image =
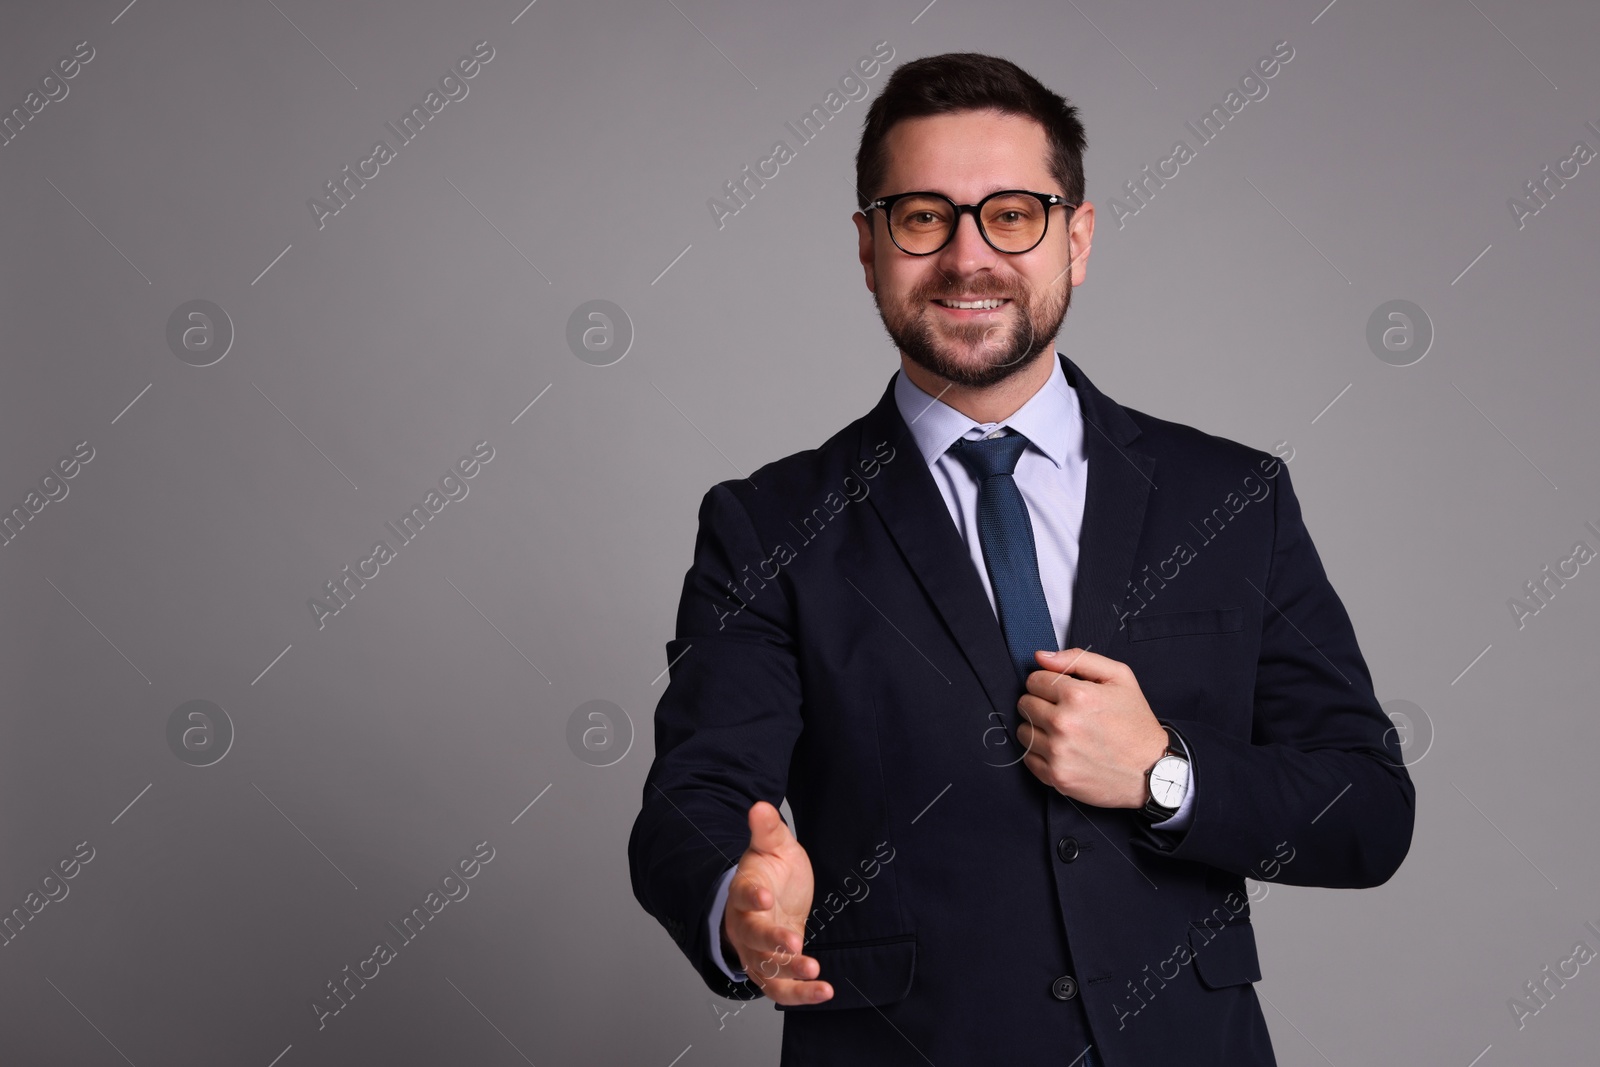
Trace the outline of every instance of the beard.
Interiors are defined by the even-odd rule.
[[[886,308],[880,291],[873,295],[886,330],[901,352],[924,370],[960,387],[987,388],[1029,368],[1056,336],[1070,304],[1072,285],[1069,277],[1059,296],[1037,297],[1024,280],[975,282],[969,285],[955,285],[938,280],[911,293],[905,301]],[[1010,298],[1010,302],[989,319],[954,320],[932,306],[931,301],[951,295]]]

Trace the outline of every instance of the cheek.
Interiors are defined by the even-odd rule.
[[[1028,256],[1029,261],[1022,271],[1026,282],[1035,298],[1045,295],[1054,287],[1059,287],[1065,279],[1068,265],[1068,242],[1065,236],[1052,233],[1041,246]]]
[[[918,292],[926,289],[929,283],[919,266],[901,261],[886,261],[881,255],[876,270],[880,293],[889,300],[901,304],[914,305],[920,302]]]
[[[1064,298],[1062,292],[1070,288],[1071,277],[1064,259],[1044,263],[1036,270],[1031,268],[1023,275],[1031,307],[1036,311],[1050,307]]]

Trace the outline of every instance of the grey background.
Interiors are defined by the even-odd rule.
[[[82,840],[96,855],[0,954],[0,1059],[24,1064],[775,1063],[780,1013],[714,998],[630,892],[624,845],[652,753],[650,721],[704,489],[822,439],[872,406],[897,365],[856,263],[852,161],[868,100],[853,101],[721,230],[705,203],[776,140],[881,40],[895,59],[970,49],[1010,57],[1083,108],[1098,242],[1058,345],[1120,402],[1263,448],[1286,440],[1307,521],[1386,701],[1413,701],[1435,734],[1419,763],[1416,842],[1394,880],[1364,893],[1275,886],[1255,905],[1267,1016],[1282,1063],[1572,1064],[1592,1057],[1600,967],[1588,966],[1519,1032],[1507,1001],[1600,923],[1593,801],[1599,576],[1588,566],[1520,630],[1506,603],[1599,523],[1594,329],[1599,167],[1591,163],[1519,230],[1506,201],[1600,125],[1600,10],[1591,4],[1456,0],[1274,4],[768,3],[208,3],[112,0],[0,7],[0,108],[10,110],[82,39],[96,55],[0,154],[0,505],[11,509],[81,440],[96,456],[0,555],[0,912],[14,908]],[[497,850],[470,887],[321,1031],[307,1004],[480,840]],[[307,604],[482,439],[496,457],[399,557],[319,631]],[[496,51],[469,87],[320,231],[306,205],[482,39]],[[1282,39],[1296,54],[1225,130],[1119,230],[1109,202]],[[198,298],[221,305],[238,333],[226,358],[201,369],[179,360],[164,340],[173,309]],[[167,747],[168,716],[196,698],[224,707],[237,735],[225,759],[198,769]],[[1368,316],[1393,298],[1424,308],[1436,337],[1420,363],[1388,366],[1365,343]],[[568,316],[594,298],[623,307],[636,334],[625,359],[596,368],[567,347]],[[569,719],[591,699],[620,706],[635,735],[608,768],[588,764],[567,743]]]

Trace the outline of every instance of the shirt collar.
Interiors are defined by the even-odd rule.
[[[1060,357],[1052,352],[1053,373],[1033,396],[1008,418],[992,424],[981,424],[932,396],[911,381],[902,368],[897,374],[894,388],[896,404],[925,460],[930,466],[958,440],[975,428],[988,432],[1005,426],[1024,436],[1059,468],[1082,450],[1082,420],[1076,390],[1067,382]]]

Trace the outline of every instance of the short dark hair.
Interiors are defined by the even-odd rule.
[[[878,194],[888,166],[884,141],[890,129],[900,120],[975,109],[992,109],[1033,119],[1045,129],[1049,146],[1047,165],[1071,204],[1083,202],[1085,185],[1082,158],[1087,141],[1075,107],[1009,60],[982,53],[945,53],[916,59],[897,67],[867,110],[856,160],[857,207],[864,211],[872,198]]]

